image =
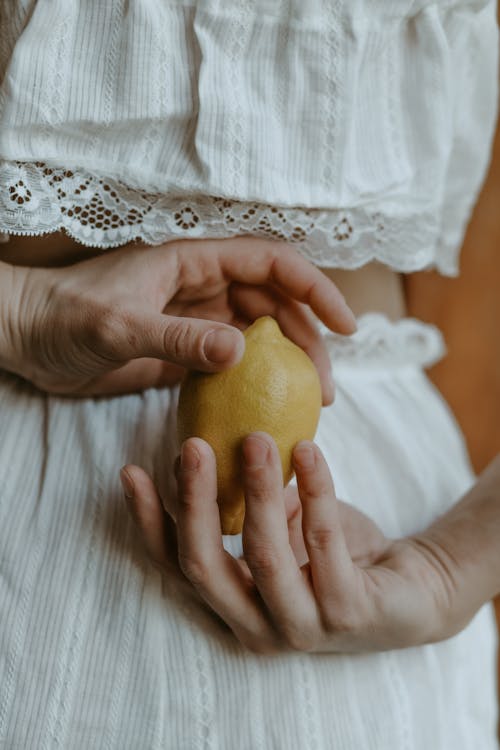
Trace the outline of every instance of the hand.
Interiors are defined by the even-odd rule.
[[[240,331],[259,316],[269,314],[276,318],[284,333],[302,347],[316,364],[322,384],[324,404],[333,400],[329,356],[310,314],[309,307],[331,329],[348,335],[357,328],[352,314],[335,285],[287,244],[242,237],[228,240],[184,240],[157,247],[128,246],[70,266],[55,269],[11,267],[14,289],[19,290],[13,306],[15,316],[4,329],[10,331],[10,360],[6,368],[18,373],[45,391],[75,395],[93,395],[134,391],[178,382],[186,368],[215,372],[237,363],[244,353],[244,339]]]
[[[254,652],[273,653],[288,650],[319,652],[381,650],[416,645],[447,637],[462,628],[474,612],[460,611],[454,605],[458,571],[439,544],[424,535],[394,541],[386,538],[370,519],[347,505],[338,503],[328,467],[318,447],[308,442],[297,444],[293,455],[302,512],[300,517],[291,487],[283,492],[280,460],[275,442],[266,433],[253,433],[243,444],[246,511],[243,529],[244,558],[236,560],[223,549],[216,496],[216,468],[214,455],[209,445],[196,437],[185,441],[177,468],[179,496],[169,518],[150,478],[136,466],[124,467],[125,481],[129,480],[129,507],[153,560],[172,574],[177,565],[211,609],[229,626],[239,641]]]

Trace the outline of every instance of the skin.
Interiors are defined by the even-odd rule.
[[[46,392],[75,396],[102,395],[124,393],[172,384],[180,379],[188,367],[214,373],[238,362],[244,353],[244,338],[240,330],[261,315],[274,315],[285,334],[306,351],[318,368],[325,404],[332,403],[334,392],[327,350],[309,311],[313,311],[330,329],[348,335],[356,329],[356,321],[339,290],[328,278],[286,244],[250,238],[239,238],[221,241],[187,240],[145,249],[134,245],[102,254],[68,266],[55,268],[23,267],[0,262],[0,367],[19,374]]]
[[[257,653],[357,651],[413,646],[449,637],[463,628],[480,606],[498,592],[500,513],[500,458],[495,461],[453,509],[420,535],[398,540],[387,539],[370,519],[336,497],[331,475],[318,447],[309,442],[297,445],[293,457],[298,486],[283,489],[277,448],[269,435],[257,432],[245,440],[243,469],[247,510],[243,532],[244,556],[236,561],[222,547],[216,493],[216,464],[210,445],[194,437],[185,443],[175,466],[179,495],[168,499],[168,511],[151,478],[137,466],[123,467],[121,475],[128,507],[153,563],[168,577],[176,576],[206,603],[244,646]],[[173,242],[158,248],[129,247],[106,253],[77,247],[62,236],[41,240],[22,238],[3,246],[0,258],[0,366],[26,378],[45,391],[73,397],[128,392],[175,383],[189,366],[212,372],[230,366],[242,355],[240,330],[260,315],[273,314],[286,334],[307,351],[319,369],[325,405],[334,399],[327,353],[308,310],[312,309],[328,327],[348,335],[356,326],[337,286],[341,288],[356,313],[379,309],[395,320],[404,314],[404,299],[398,274],[375,264],[356,271],[318,271],[281,243],[245,238]],[[215,329],[229,331],[229,339],[216,349],[216,361],[209,361],[202,348],[207,334]]]
[[[237,560],[223,549],[217,502],[215,457],[209,445],[197,437],[185,441],[176,469],[179,493],[168,514],[150,477],[136,465],[123,467],[121,477],[129,509],[151,559],[166,576],[183,577],[231,630],[242,645],[255,653],[268,654],[296,651],[316,653],[376,651],[420,645],[448,638],[463,629],[483,603],[500,592],[500,553],[497,542],[500,531],[500,457],[493,462],[474,487],[451,510],[421,534],[397,540],[388,539],[367,516],[338,500],[327,464],[315,443],[304,441],[294,449],[294,465],[298,487],[283,490],[279,454],[273,439],[265,433],[252,433],[243,444],[243,470],[246,510],[243,532],[243,557]]]

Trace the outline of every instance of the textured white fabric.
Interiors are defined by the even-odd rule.
[[[162,487],[170,486],[166,474],[176,450],[173,440],[177,391],[167,389],[111,399],[70,400],[44,395],[12,376],[0,372],[0,550],[0,746],[14,750],[307,750],[492,750],[496,747],[495,652],[496,636],[491,606],[484,607],[460,635],[435,645],[374,654],[257,656],[245,651],[184,585],[171,579],[162,581],[157,571],[147,563],[125,509],[118,478],[119,466],[132,460],[155,474]],[[474,481],[460,434],[446,406],[420,368],[438,357],[441,345],[439,333],[413,320],[393,325],[381,316],[365,316],[352,342],[326,333],[337,384],[336,403],[322,411],[317,439],[333,472],[338,494],[372,516],[388,535],[402,535],[422,528],[448,507]],[[224,538],[227,547],[236,555],[240,537]]]
[[[487,164],[496,110],[497,70],[497,30],[494,0],[276,0],[172,0],[168,2],[101,0],[0,0],[2,27],[0,58],[0,158],[9,164],[1,174],[0,231],[37,234],[63,227],[84,243],[106,248],[136,238],[155,243],[183,235],[225,236],[235,233],[269,234],[296,242],[307,257],[330,266],[356,267],[374,258],[403,271],[435,265],[442,273],[457,273],[457,252]],[[97,223],[94,210],[104,205],[116,219],[104,212]],[[270,206],[279,207],[283,217],[270,216]],[[36,163],[57,169],[49,176]],[[71,178],[58,183],[59,175],[70,170]],[[252,208],[250,221],[241,217]]]
[[[463,229],[486,167],[495,113],[497,34],[493,3],[485,0],[201,0],[197,2],[141,0],[0,0],[0,233],[38,234],[62,228],[86,244],[106,248],[138,238],[155,244],[178,236],[225,236],[236,233],[265,234],[296,242],[305,255],[321,265],[355,267],[375,258],[403,271],[432,265],[453,274]],[[165,491],[172,491],[168,473],[174,454],[176,390],[165,389],[121,398],[73,400],[44,395],[14,377],[0,371],[0,746],[15,750],[403,750],[492,750],[496,748],[495,631],[491,607],[485,607],[460,635],[440,644],[380,654],[262,657],[245,652],[185,585],[161,578],[146,561],[124,508],[117,471],[127,461],[151,471]],[[317,439],[331,466],[339,495],[371,515],[387,534],[396,536],[424,528],[474,481],[461,436],[445,404],[421,372],[442,350],[438,332],[413,320],[392,324],[380,316],[365,316],[356,335],[348,340],[323,331],[333,360],[337,401],[322,412]],[[225,538],[225,546],[238,555],[241,539]]]

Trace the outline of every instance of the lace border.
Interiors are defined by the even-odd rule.
[[[171,195],[143,193],[120,182],[81,170],[57,168],[42,163],[0,162],[0,231],[9,234],[39,235],[63,230],[81,244],[105,249],[121,246],[133,241],[154,245],[181,238],[225,238],[238,235],[249,235],[285,241],[296,246],[303,255],[315,264],[327,267],[357,268],[375,259],[403,273],[419,270],[435,265],[443,274],[456,275],[456,241],[438,247],[440,227],[435,213],[426,212],[404,217],[389,216],[387,212],[360,206],[348,209],[283,208],[262,203],[234,201],[216,196],[195,196],[191,199]]]
[[[426,368],[436,364],[446,353],[446,346],[442,335],[438,328],[413,318],[404,318],[393,322],[382,313],[368,313],[359,316],[357,332],[351,336],[345,337],[332,332],[319,321],[319,326],[331,357],[335,375],[335,368],[344,365],[364,364],[362,369],[364,373],[366,366],[387,367],[415,365]]]

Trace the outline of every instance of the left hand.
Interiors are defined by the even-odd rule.
[[[369,518],[337,500],[327,464],[315,443],[298,443],[293,454],[301,508],[298,512],[293,487],[283,491],[280,458],[274,441],[264,433],[254,433],[245,440],[243,448],[246,509],[243,531],[244,558],[237,560],[223,549],[218,510],[215,457],[209,445],[197,437],[185,441],[177,472],[179,496],[173,513],[175,524],[168,517],[151,480],[139,467],[124,467],[133,488],[129,506],[150,554],[158,566],[171,574],[178,566],[203,599],[223,620],[243,645],[258,653],[276,653],[288,650],[312,652],[343,652],[391,649],[427,643],[453,634],[442,630],[455,577],[434,543],[427,545],[424,535],[394,541],[386,538]],[[455,633],[466,623],[457,623]]]
[[[324,404],[332,403],[334,394],[329,353],[311,312],[332,330],[348,335],[356,330],[356,320],[335,284],[288,244],[250,237],[238,237],[222,240],[176,240],[157,247],[126,246],[68,266],[57,268],[18,267],[0,262],[0,367],[22,376],[45,392],[74,397],[127,393],[174,384],[190,369],[219,373],[240,361],[246,348],[242,331],[259,316],[272,315],[289,338],[309,355],[319,372]]]

